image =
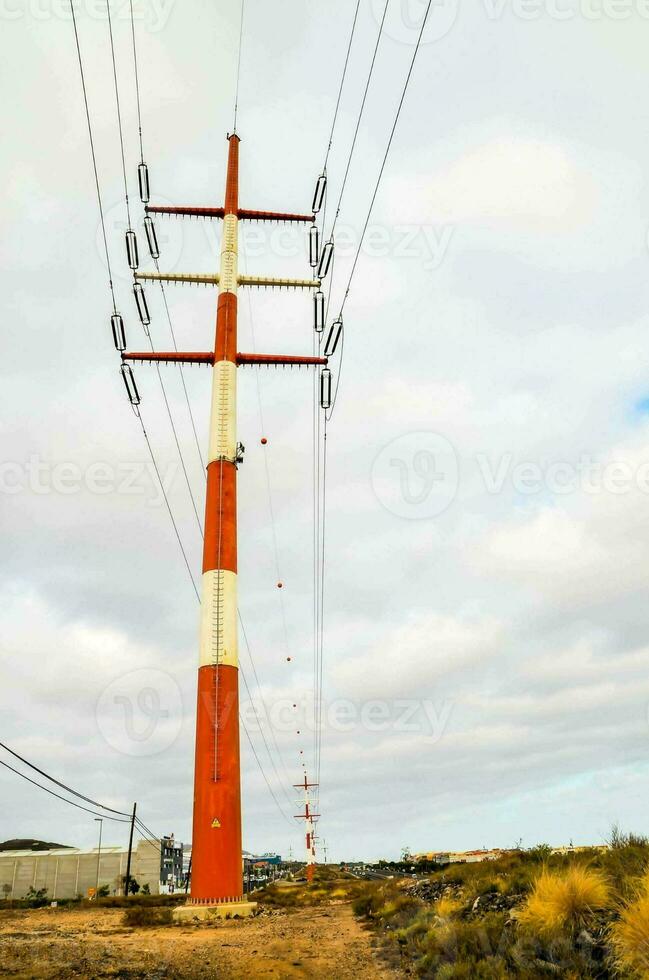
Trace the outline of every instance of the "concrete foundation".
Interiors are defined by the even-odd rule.
[[[232,902],[219,905],[196,905],[190,904],[177,907],[173,910],[173,918],[175,922],[186,924],[208,922],[218,919],[222,919],[238,917],[243,918],[255,914],[257,907],[257,902],[243,902]]]

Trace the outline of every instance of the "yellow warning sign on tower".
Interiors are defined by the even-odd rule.
[[[222,827],[221,826],[220,821],[215,817],[212,822],[211,826],[213,829]]]

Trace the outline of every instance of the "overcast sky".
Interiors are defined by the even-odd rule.
[[[345,312],[346,346],[339,400],[329,431],[324,697],[320,830],[331,858],[397,856],[399,851],[603,841],[613,824],[645,830],[649,695],[649,361],[649,136],[646,106],[649,12],[639,0],[448,0],[435,3]],[[1,740],[86,794],[122,809],[137,800],[144,821],[157,832],[190,839],[198,614],[195,595],[152,474],[141,430],[126,400],[109,331],[110,306],[71,21],[61,0],[2,0],[3,229],[0,276],[3,310],[1,499]],[[279,813],[243,736],[244,847],[302,854],[290,785],[300,779],[299,745],[312,765],[312,387],[307,372],[240,371],[239,433],[248,450],[240,475],[240,606],[262,691],[242,642],[241,660],[255,705],[275,717],[280,787],[242,686],[242,705],[255,747],[285,814]],[[307,212],[327,142],[354,6],[352,0],[246,0],[240,87],[241,205]],[[145,152],[155,201],[221,205],[235,81],[240,8],[222,0],[143,0],[136,5]],[[425,5],[421,0],[392,0],[340,215],[331,310],[340,302]],[[118,298],[132,350],[145,346],[122,253],[125,214],[104,0],[76,0]],[[77,846],[95,842],[94,820],[1,771],[0,838],[34,836]],[[313,346],[309,296],[241,291],[239,349],[308,354]],[[195,576],[199,578],[201,542],[155,371],[137,366],[143,414]],[[382,9],[382,0],[363,0],[329,166],[330,208],[339,191]],[[215,271],[220,229],[205,222],[157,221],[163,270]],[[244,265],[262,274],[308,276],[303,231],[256,225],[246,230]],[[168,296],[179,348],[207,351],[213,342],[215,292],[170,286]],[[113,1],[132,210],[141,219],[136,190],[137,128],[127,2]],[[199,510],[205,486],[177,368],[162,371]],[[209,404],[209,370],[193,368],[185,377],[204,455]],[[160,351],[171,345],[160,292],[149,287],[153,341]],[[268,464],[287,629],[284,633],[263,454]],[[285,706],[295,701],[305,715],[299,738]],[[115,823],[103,839],[124,842],[124,829]]]

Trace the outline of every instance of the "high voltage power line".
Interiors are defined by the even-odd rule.
[[[111,295],[113,295],[112,276],[110,269],[110,260],[97,167],[92,126],[86,91],[85,75],[73,4],[71,1],[72,13],[80,72],[86,110],[86,116],[91,147],[102,229],[109,272]],[[141,415],[138,395],[136,404],[134,404],[135,412],[139,419],[147,447],[152,460],[173,528],[195,593],[200,602],[200,597],[167,493],[162,480],[159,467]],[[111,55],[113,66],[113,76],[120,134],[120,145],[122,161],[122,173],[125,190],[125,199],[128,199],[128,181],[126,171],[123,132],[121,118],[121,108],[114,43],[112,35],[112,25],[109,18],[111,45]],[[143,160],[141,114],[139,99],[139,77],[135,39],[134,24],[132,23],[133,50],[136,73],[136,94],[138,105],[138,129],[140,137],[141,160]],[[243,718],[241,721],[251,746],[255,758],[273,798],[277,801],[266,775]],[[170,423],[175,431],[171,410],[166,394],[161,376],[160,382],[168,412]],[[194,500],[178,438],[176,443],[186,477],[190,494]],[[175,338],[171,319],[165,295],[165,306],[175,347]],[[202,535],[202,527],[198,518],[194,501],[194,508]],[[188,398],[187,399],[195,433],[195,427]],[[128,216],[130,230],[130,210]],[[152,350],[153,346],[151,338],[149,338]],[[278,803],[279,811],[284,815]]]
[[[316,335],[314,339],[314,357],[302,361],[325,365],[327,356],[331,356],[340,344],[338,367],[333,394],[330,368],[318,368],[314,383],[313,452],[314,530],[314,593],[313,614],[314,624],[313,677],[313,703],[314,725],[313,765],[316,778],[315,788],[319,789],[322,753],[323,725],[324,639],[324,612],[326,568],[327,430],[339,395],[344,345],[344,331],[342,318],[357,268],[363,243],[379,190],[401,113],[432,4],[432,0],[427,5],[409,68],[401,94],[364,223],[340,305],[338,318],[331,327],[324,349],[325,358],[321,357],[323,341],[322,329],[328,320],[329,308],[332,296],[335,265],[334,252],[334,233],[341,209],[356,149],[367,100],[375,72],[376,63],[390,0],[386,0],[376,39],[351,142],[344,169],[338,198],[328,240],[320,254],[318,244],[317,214],[322,205],[322,237],[325,238],[328,191],[327,186],[327,168],[343,96],[357,26],[360,4],[357,0],[350,32],[331,125],[322,174],[317,186],[314,198],[314,221],[316,262],[311,262],[313,269],[313,283],[320,290],[320,281],[325,279],[331,267],[331,277],[327,291],[326,306],[323,298],[324,321],[321,328],[317,326],[318,314],[316,305]],[[134,274],[134,289],[141,320],[148,338],[152,353],[138,357],[142,360],[154,360],[168,416],[200,534],[204,538],[204,532],[169,400],[165,388],[159,365],[161,359],[174,361],[173,356],[156,354],[149,329],[150,319],[140,280],[144,278],[158,279],[166,315],[176,356],[175,360],[180,371],[182,385],[198,454],[203,466],[203,459],[181,361],[190,357],[178,352],[171,314],[163,282],[174,278],[160,273],[155,233],[149,211],[174,211],[182,214],[184,209],[146,208],[145,227],[156,274],[140,273],[138,278],[137,243],[131,224],[124,136],[113,31],[110,8],[110,0],[107,0],[109,33],[115,95],[125,201],[128,221],[127,248],[130,266]],[[139,394],[128,361],[137,355],[124,355],[125,345],[119,346],[116,338],[116,347],[122,354],[122,371],[131,403],[140,422],[145,440],[158,478],[177,540],[195,593],[200,603],[200,594],[183,544],[182,537],[165,488],[162,482],[159,467],[141,415]],[[100,218],[105,251],[114,316],[121,320],[117,313],[105,221],[83,65],[73,3],[71,0],[72,16],[83,94]],[[138,175],[140,179],[140,194],[143,204],[148,204],[148,171],[144,162],[139,70],[132,0],[129,0],[134,68],[140,160]],[[264,461],[276,570],[280,590],[282,585],[268,458],[265,450]],[[244,26],[245,0],[241,0],[238,49],[236,64],[236,81],[234,97],[234,131],[236,135]],[[260,770],[279,811],[285,816],[283,809],[276,796],[259,757],[243,717],[241,722]],[[285,795],[289,798],[261,724],[260,731],[270,763],[278,783]],[[238,610],[239,620],[258,689],[263,700],[259,679],[240,611]],[[289,649],[287,621],[283,595],[280,591],[280,602],[285,645],[288,653]],[[281,764],[286,768],[272,724],[270,728],[275,751]],[[260,385],[257,377],[257,391],[261,427],[263,432],[264,424]],[[248,212],[246,216],[264,220],[265,212]],[[248,694],[252,698],[245,674],[241,668],[241,675]],[[251,354],[247,363],[261,363],[259,354],[251,360]],[[254,325],[251,304],[250,307],[251,328],[254,341]],[[302,216],[283,215],[278,217],[302,220]],[[215,217],[223,217],[224,213],[217,214],[218,209],[211,209]],[[318,199],[320,183],[323,179],[322,194]],[[221,483],[223,479],[223,463],[221,463]],[[142,189],[145,178],[146,197]],[[184,281],[192,281],[192,277],[184,277]],[[320,405],[316,398],[320,389]],[[216,774],[216,745],[215,741],[215,770]],[[249,276],[250,284],[256,278]],[[215,696],[218,703],[218,688]],[[142,824],[145,834],[148,829]],[[113,323],[114,337],[116,327]],[[202,209],[190,209],[195,212]],[[315,201],[319,200],[317,209]],[[215,725],[215,740],[217,729]]]

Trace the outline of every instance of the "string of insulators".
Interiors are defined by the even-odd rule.
[[[324,293],[319,289],[314,295],[313,299],[314,311],[314,330],[318,333],[322,333],[325,325],[325,298]]]
[[[123,319],[121,315],[116,313],[111,316],[111,326],[114,344],[115,347],[118,352],[122,352],[126,350],[127,343],[126,345],[125,329]]]
[[[309,240],[309,260],[311,268],[316,268],[319,263],[319,231],[317,225],[313,224],[310,229]]]
[[[333,257],[334,249],[334,244],[333,239],[326,242],[322,250],[317,271],[317,275],[318,279],[323,280],[327,275],[329,271]]]
[[[343,321],[342,316],[339,316],[332,324],[329,330],[325,345],[324,355],[326,358],[333,356],[338,346],[343,330]]]
[[[140,197],[143,204],[148,204],[150,197],[149,176],[147,164],[142,161],[138,166],[138,182]]]
[[[331,407],[332,395],[332,377],[331,372],[327,367],[321,372],[320,383],[320,402],[322,410],[327,410]]]
[[[139,262],[139,257],[136,233],[132,229],[128,229],[125,234],[126,248],[128,264],[131,270],[135,272],[138,268]]]
[[[312,206],[312,214],[318,214],[322,207],[327,184],[327,177],[324,173],[318,177],[315,189]]]
[[[122,363],[121,368],[121,372],[129,399],[132,406],[138,406],[140,403],[140,397],[131,367],[126,363]]]
[[[144,219],[144,226],[150,254],[152,258],[157,260],[160,255],[157,237],[153,220],[150,215],[146,215]]]
[[[144,327],[148,327],[151,321],[147,302],[143,287],[140,282],[134,282],[133,291],[139,316],[142,324]]]

